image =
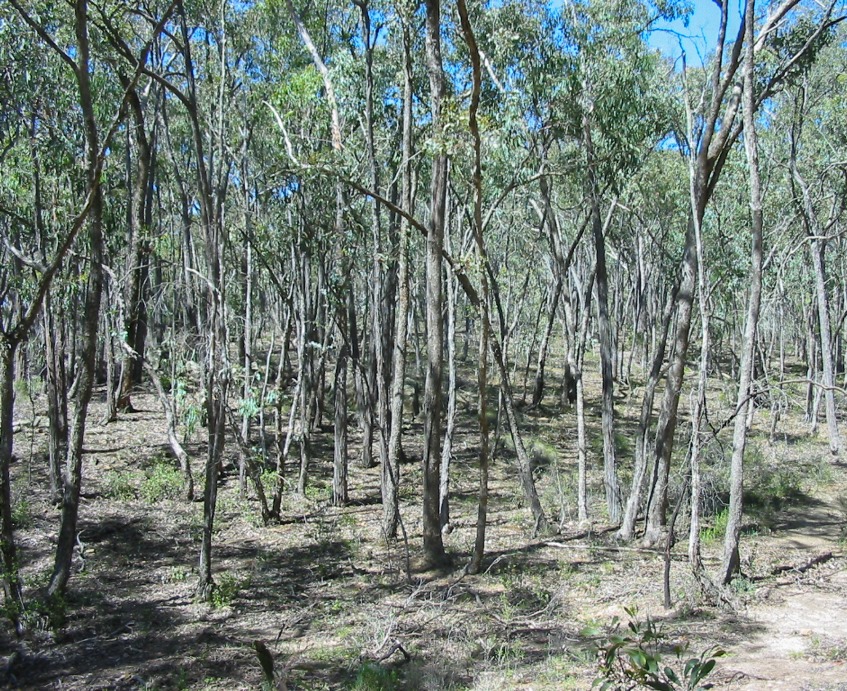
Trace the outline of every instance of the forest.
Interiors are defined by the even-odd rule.
[[[847,391],[847,43],[844,0],[455,0],[0,0],[0,582],[0,685],[36,689],[560,689],[843,688],[847,655],[847,479],[843,435]]]

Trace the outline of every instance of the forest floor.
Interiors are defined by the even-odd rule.
[[[601,519],[587,528],[576,527],[574,411],[549,408],[523,413],[524,431],[535,460],[540,495],[562,533],[551,537],[532,537],[533,521],[523,502],[507,437],[493,465],[485,573],[462,575],[475,535],[477,481],[472,394],[460,396],[452,500],[453,531],[445,540],[454,566],[440,572],[415,570],[421,539],[419,422],[409,428],[401,494],[403,523],[409,541],[387,542],[380,533],[379,471],[350,465],[350,506],[329,506],[332,432],[318,435],[307,497],[284,494],[282,522],[263,527],[253,495],[241,497],[237,474],[228,473],[221,484],[213,556],[217,590],[212,604],[193,598],[203,504],[180,498],[180,477],[167,451],[163,416],[156,397],[141,392],[132,399],[138,411],[101,426],[95,404],[87,437],[78,550],[65,604],[28,611],[29,634],[17,643],[6,628],[0,632],[0,653],[7,659],[5,683],[28,689],[259,689],[264,678],[252,642],[262,640],[273,655],[281,689],[588,689],[597,675],[596,648],[615,617],[628,618],[625,608],[636,607],[639,622],[651,618],[661,629],[663,662],[681,670],[685,660],[714,645],[726,650],[709,679],[718,689],[847,689],[847,560],[844,552],[847,503],[847,463],[829,456],[825,440],[786,418],[771,440],[767,410],[757,416],[748,455],[747,507],[742,548],[742,576],[733,583],[731,610],[703,604],[688,570],[684,525],[671,565],[672,610],[662,608],[662,552],[619,542]],[[20,412],[13,480],[22,579],[29,593],[44,584],[51,565],[59,515],[46,496],[45,419],[36,401],[35,414]],[[706,567],[717,572],[722,544],[720,511],[729,450],[714,443],[705,449],[706,478],[712,491],[703,537]],[[640,395],[619,398],[619,452],[627,459]],[[602,518],[599,434],[591,427],[592,514]],[[196,479],[201,477],[203,429],[189,447]],[[673,646],[688,646],[681,664],[673,654]],[[589,409],[590,425],[598,425],[599,412]]]

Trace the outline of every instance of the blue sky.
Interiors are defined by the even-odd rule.
[[[720,22],[720,10],[714,0],[692,0],[693,12],[688,18],[687,27],[683,20],[659,23],[649,37],[649,43],[670,57],[676,59],[680,57],[681,51],[685,49],[688,65],[700,65],[713,50]],[[736,0],[728,0],[728,23],[727,36],[731,39],[735,37],[740,23],[740,2]]]

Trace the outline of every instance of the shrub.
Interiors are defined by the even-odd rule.
[[[352,687],[353,691],[392,691],[398,687],[398,675],[396,671],[392,670],[388,670],[376,663],[367,662],[362,665],[358,672],[354,683]]]
[[[21,494],[14,503],[11,514],[13,526],[18,529],[24,529],[30,527],[32,523],[32,508],[28,499]]]
[[[146,477],[142,483],[140,491],[142,498],[149,503],[155,503],[165,499],[176,499],[182,495],[183,482],[181,473],[178,469],[163,461],[157,461],[147,473]]]
[[[108,474],[105,481],[105,492],[106,496],[112,499],[122,501],[130,500],[136,498],[135,478],[135,474],[131,472],[121,471],[115,471]]]
[[[599,687],[601,691],[637,688],[648,688],[660,691],[695,690],[705,688],[701,683],[714,669],[717,658],[726,653],[715,646],[707,649],[698,656],[684,660],[688,646],[676,646],[672,648],[675,660],[671,661],[662,658],[660,648],[665,636],[648,616],[646,622],[638,622],[636,608],[625,608],[630,621],[624,630],[618,617],[613,618],[611,629],[604,640],[597,648],[599,674],[591,688]]]
[[[234,601],[241,589],[247,585],[247,581],[243,581],[239,579],[234,575],[225,573],[220,576],[213,591],[211,602],[215,608],[222,608],[231,605]]]

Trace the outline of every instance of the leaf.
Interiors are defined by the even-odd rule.
[[[674,691],[673,686],[665,682],[658,680],[651,680],[644,682],[647,687],[654,689],[658,691]]]
[[[635,666],[642,669],[646,668],[648,662],[647,657],[644,652],[639,649],[629,651],[629,655],[630,659]]]
[[[691,677],[690,686],[694,687],[712,671],[716,663],[714,659],[710,659],[701,665],[697,665]]]

